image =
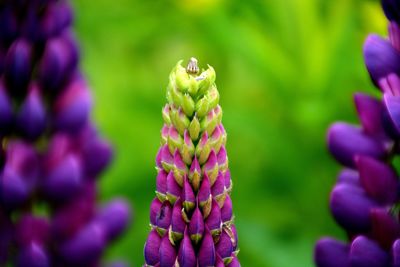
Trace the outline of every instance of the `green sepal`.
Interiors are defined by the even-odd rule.
[[[196,105],[195,106],[195,110],[198,117],[201,118],[205,116],[206,116],[209,111],[209,102],[207,97],[205,95],[204,97],[197,101]]]
[[[200,130],[200,123],[197,117],[197,115],[195,115],[190,123],[189,128],[189,132],[191,139],[195,141],[199,138]]]
[[[190,76],[189,81],[189,86],[188,91],[191,96],[194,97],[196,96],[198,91],[199,87],[198,83],[193,76]]]
[[[183,94],[177,90],[178,89],[174,86],[170,86],[168,91],[170,95],[170,97],[173,103],[177,106],[181,106],[182,104],[183,98]]]
[[[177,89],[181,92],[187,92],[189,88],[189,74],[185,71],[187,70],[180,65],[176,67],[175,74],[175,83],[177,87]]]
[[[172,124],[171,123],[170,116],[170,108],[169,104],[166,104],[162,110],[162,115],[164,122],[168,125]]]
[[[189,94],[184,94],[182,102],[182,108],[185,113],[188,117],[191,117],[193,115],[195,108],[195,104],[192,98]]]
[[[213,109],[218,105],[219,101],[219,93],[215,84],[211,86],[211,88],[206,94],[206,96],[209,102],[209,109]]]
[[[220,118],[221,117],[216,114],[215,114],[214,110],[211,110],[208,114],[208,115],[203,118],[200,123],[200,128],[202,132],[207,132],[209,136],[210,135],[212,134],[215,128],[221,121],[219,120]]]
[[[190,121],[180,107],[179,110],[176,111],[176,110],[171,114],[173,118],[172,120],[175,127],[178,131],[180,135],[183,135],[185,131],[189,126],[190,125]]]

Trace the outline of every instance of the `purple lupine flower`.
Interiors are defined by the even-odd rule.
[[[393,162],[394,157],[399,154],[400,120],[400,2],[393,0],[382,0],[382,4],[385,14],[389,21],[389,38],[383,38],[376,35],[370,35],[366,40],[364,46],[364,57],[366,66],[372,81],[382,94],[382,98],[377,98],[360,93],[355,94],[354,100],[361,126],[356,126],[341,122],[333,123],[328,132],[328,148],[336,160],[344,166],[331,193],[330,200],[330,208],[335,220],[346,232],[348,236],[348,243],[329,238],[322,238],[316,244],[314,257],[316,265],[322,267],[400,267],[400,216],[398,205],[400,198],[400,186],[398,174]]]
[[[101,266],[101,257],[108,244],[120,236],[127,226],[130,219],[130,210],[127,203],[120,199],[113,200],[103,206],[97,206],[97,179],[112,159],[112,150],[109,144],[101,138],[90,121],[90,115],[92,100],[89,87],[79,69],[79,49],[71,28],[73,20],[73,13],[68,0],[5,0],[0,6],[0,138],[2,146],[0,152],[0,266],[37,267],[60,266]],[[117,262],[109,266],[125,266]]]
[[[236,229],[233,223],[232,201],[229,195],[232,188],[231,176],[228,167],[228,160],[225,147],[226,139],[226,132],[221,122],[222,116],[222,111],[219,105],[219,94],[215,84],[215,73],[211,65],[200,74],[196,59],[192,58],[187,68],[182,67],[180,61],[171,72],[167,93],[168,102],[162,110],[164,125],[161,131],[161,147],[156,157],[156,167],[158,172],[156,180],[156,196],[153,200],[150,207],[150,223],[152,228],[144,247],[145,266],[171,267],[176,266],[187,267],[232,266],[236,267],[240,266],[237,256],[239,250],[237,245],[238,241]]]

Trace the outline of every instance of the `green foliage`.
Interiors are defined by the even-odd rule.
[[[218,0],[153,0],[149,1],[129,0],[75,0],[74,4],[77,12],[76,25],[83,52],[83,67],[93,88],[96,103],[94,117],[104,135],[115,145],[117,159],[101,179],[102,199],[108,199],[116,195],[126,196],[132,203],[135,215],[134,223],[127,234],[115,244],[108,257],[126,258],[133,266],[141,266],[143,246],[149,229],[149,206],[155,190],[155,156],[159,146],[162,123],[161,109],[164,103],[169,71],[179,59],[187,60],[192,56],[198,57],[201,68],[211,63],[218,75],[216,82],[220,93],[221,105],[224,111],[223,121],[228,134],[227,147],[234,185],[232,197],[239,235],[240,259],[243,266],[272,267],[312,266],[312,251],[315,240],[322,235],[344,236],[329,214],[328,205],[329,192],[339,168],[326,152],[325,133],[329,124],[336,120],[356,121],[351,96],[357,90],[373,92],[362,59],[362,42],[368,32],[375,31],[385,34],[385,25],[378,1],[344,0],[248,0]]]

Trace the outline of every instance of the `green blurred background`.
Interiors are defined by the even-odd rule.
[[[233,200],[239,237],[241,264],[245,267],[295,267],[312,266],[313,243],[323,234],[344,238],[342,231],[335,224],[328,211],[328,196],[339,167],[327,153],[325,143],[325,133],[329,124],[336,120],[356,121],[351,95],[357,90],[374,92],[363,64],[362,43],[368,32],[386,33],[386,23],[377,1],[345,0],[230,0],[99,0],[93,1],[75,0],[77,33],[82,47],[83,68],[92,86],[96,103],[93,116],[104,136],[114,144],[116,152],[115,162],[101,178],[101,198],[107,200],[117,195],[125,196],[132,204],[134,211],[134,221],[124,237],[117,241],[107,254],[107,258],[124,258],[133,266],[141,266],[143,262],[143,245],[149,230],[149,204],[154,196],[155,184],[155,158],[160,142],[160,130],[162,126],[161,109],[166,100],[165,95],[169,72],[178,60],[196,56],[202,66],[210,63],[216,70],[224,116],[223,121],[228,134],[227,147],[234,186]]]

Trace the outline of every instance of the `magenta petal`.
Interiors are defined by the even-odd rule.
[[[396,135],[399,135],[400,131],[400,96],[393,96],[390,94],[385,93],[387,94],[384,94],[384,103],[387,113],[389,124],[390,122],[389,128],[394,130]]]
[[[363,189],[358,187],[345,184],[337,184],[334,188],[331,194],[330,201],[330,207],[333,215],[336,220],[341,226],[350,231],[357,232],[365,232],[369,230],[371,226],[370,213],[371,209],[378,206],[378,204],[368,197],[366,193]]]
[[[348,256],[350,248],[349,245],[331,238],[321,238],[317,243],[315,247],[314,255],[314,259],[317,267],[350,267],[350,262],[349,264]]]
[[[35,242],[41,244],[45,244],[48,240],[50,236],[50,226],[48,220],[44,218],[39,217],[35,217],[29,214],[22,217],[18,222],[16,226],[16,234],[15,238],[18,245],[24,247],[29,245],[30,243]]]
[[[174,159],[169,150],[168,145],[164,145],[162,148],[161,153],[161,162],[165,164],[172,165],[174,163]]]
[[[160,267],[170,267],[174,266],[177,256],[177,254],[175,248],[171,243],[167,234],[162,239],[159,251]]]
[[[216,256],[216,262],[215,267],[225,267],[224,261],[222,259],[217,253]]]
[[[157,214],[160,212],[162,204],[158,198],[156,197],[155,197],[152,202],[150,206],[150,223],[154,226],[156,226]]]
[[[220,172],[219,172],[216,180],[211,190],[213,197],[215,197],[224,193],[225,189],[225,182],[224,175]]]
[[[99,138],[95,137],[88,140],[86,140],[82,150],[82,156],[84,164],[85,174],[91,178],[95,178],[108,166],[111,161],[113,157],[113,150],[110,144],[104,140]]]
[[[201,239],[203,237],[204,227],[204,222],[202,214],[199,208],[200,207],[196,207],[190,220],[190,222],[188,228],[188,232],[190,236],[191,239],[196,243],[198,243]]]
[[[369,157],[357,156],[355,160],[358,169],[360,174],[360,180],[363,187],[369,196],[382,203],[389,204],[393,204],[398,196],[397,192],[399,183],[394,169],[390,166],[384,163]]]
[[[200,203],[204,203],[205,202],[210,198],[211,192],[211,188],[209,179],[207,175],[205,174],[203,177],[203,178],[198,194],[198,200]]]
[[[219,165],[223,165],[227,163],[227,154],[226,150],[224,146],[221,146],[221,147],[217,155],[218,166]]]
[[[233,251],[233,245],[230,237],[227,233],[226,231],[222,231],[218,242],[216,245],[216,252],[220,255],[222,259],[230,258]]]
[[[181,242],[178,254],[178,262],[180,266],[181,267],[196,267],[196,255],[189,236],[187,232],[187,230],[184,235],[183,239]]]
[[[178,199],[175,203],[173,207],[172,213],[171,224],[171,229],[174,233],[183,234],[185,230],[186,224],[182,216],[182,203],[181,199]]]
[[[195,156],[190,168],[190,173],[195,173],[193,172],[201,173],[201,169],[200,165],[196,156]]]
[[[372,138],[364,134],[361,129],[360,129],[355,126],[345,123],[334,123],[330,128],[328,132],[328,146],[331,153],[335,158],[337,160],[344,165],[350,167],[354,167],[354,155],[362,155],[369,156],[375,158],[384,158],[386,154],[383,144]]]
[[[230,170],[229,169],[225,172],[224,177],[225,183],[225,187],[228,189],[230,189],[232,185],[231,176]]]
[[[156,190],[158,193],[165,194],[167,193],[167,179],[168,173],[164,170],[160,170],[157,175],[156,182]]]
[[[233,213],[232,208],[232,201],[229,195],[227,195],[223,206],[221,209],[221,218],[223,223],[228,222],[232,220]]]
[[[189,207],[194,207],[196,199],[195,200],[195,196],[192,187],[187,178],[185,178],[184,183],[183,192],[183,196],[184,206],[185,206],[187,210],[192,209]]]
[[[158,234],[156,230],[152,230],[149,235],[144,248],[144,255],[146,264],[153,266],[155,266],[158,262],[159,264],[160,258],[159,251],[161,243],[161,238]]]
[[[383,248],[390,249],[394,240],[400,237],[400,226],[397,220],[390,214],[388,210],[384,209],[371,209],[372,232],[372,236]]]
[[[176,150],[174,154],[174,163],[175,167],[181,170],[185,170],[187,167],[183,160],[181,155],[179,151],[180,150]]]
[[[362,125],[365,132],[370,135],[382,136],[384,132],[382,121],[382,117],[383,107],[382,102],[375,98],[365,94],[359,93],[354,94],[354,100],[359,116]]]
[[[201,267],[205,267],[214,266],[216,261],[216,256],[214,244],[212,236],[210,232],[206,229],[198,254],[198,266]]]
[[[177,198],[181,197],[181,194],[182,190],[178,183],[176,181],[173,171],[170,171],[167,177],[167,192],[169,200],[172,204]]]
[[[212,206],[211,211],[205,222],[209,230],[213,233],[214,230],[218,230],[218,232],[221,228],[221,212],[218,204],[214,199],[212,202]],[[221,256],[223,255],[221,254],[220,254]]]
[[[349,257],[350,261],[351,267],[385,267],[389,266],[389,257],[388,253],[381,248],[378,244],[371,240],[363,236],[359,236],[354,239],[351,245]]]

